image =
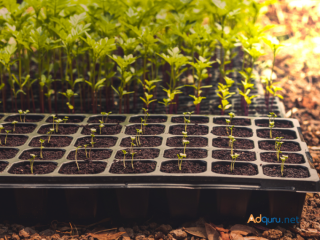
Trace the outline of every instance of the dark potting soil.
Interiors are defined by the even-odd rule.
[[[253,149],[254,147],[253,141],[248,140],[244,139],[236,139],[236,140],[233,144],[234,149]],[[229,138],[222,138],[218,137],[220,138],[214,138],[213,141],[213,146],[219,148],[230,148],[229,143]]]
[[[31,154],[37,155],[36,156],[35,160],[56,160],[61,159],[65,152],[66,151],[60,150],[48,150],[42,149],[42,152],[43,158],[40,158],[40,150],[37,149],[33,150],[28,150],[23,152],[19,158],[20,159],[24,160],[28,160],[31,158],[30,155]]]
[[[243,175],[248,176],[253,175],[257,175],[258,173],[257,168],[250,164],[235,164],[234,169],[231,173],[230,168],[230,163],[223,164],[219,163],[213,163],[212,167],[212,171],[216,173],[222,174],[235,175]]]
[[[165,126],[163,125],[148,125],[144,127],[143,126],[144,131],[142,135],[153,135],[162,134],[164,132]],[[135,136],[137,133],[136,129],[141,129],[141,125],[140,124],[136,124],[136,125],[127,126],[125,132],[125,134],[131,135]]]
[[[16,125],[15,123],[15,130],[13,133],[13,124],[5,124],[3,125],[5,129],[6,130],[10,130],[12,131],[8,134],[23,134],[32,133],[36,127],[35,125],[31,124],[21,124],[17,123]],[[2,133],[6,133],[3,129],[2,132]]]
[[[155,147],[162,145],[162,138],[160,137],[145,137],[141,136],[140,138],[139,136],[140,145],[138,146],[137,145],[133,147]],[[130,147],[132,141],[130,137],[126,137],[128,138],[123,138],[120,145],[122,147]],[[136,142],[134,139],[134,143],[136,144]]]
[[[109,116],[108,118],[104,117],[103,118],[103,122],[106,123],[120,123],[125,121],[126,117],[122,116]],[[91,117],[89,118],[88,123],[100,123],[100,119],[102,122],[102,116],[99,116],[95,117]],[[107,122],[106,120],[107,118]]]
[[[14,157],[15,157],[18,152],[18,150],[16,149],[4,148],[0,148],[0,159],[10,159]]]
[[[134,149],[133,151],[135,152],[134,157],[134,159],[153,159],[159,156],[160,149]],[[119,150],[116,154],[115,158],[118,159],[122,159],[124,158],[124,154],[123,154],[122,150]],[[131,153],[131,149],[127,148],[129,149],[125,149],[127,153],[126,155],[126,159],[132,159],[132,155],[129,153]]]
[[[79,149],[77,152],[77,160],[101,160],[110,158],[111,154],[112,154],[112,150],[102,149],[104,150],[91,150],[87,148],[87,155],[86,152],[84,149]],[[71,151],[73,152],[70,152],[67,158],[67,159],[71,160],[75,160],[75,151]]]
[[[124,165],[123,161],[117,161],[115,160],[111,167],[110,171],[111,173],[120,174],[140,173],[149,173],[154,171],[156,166],[156,162],[152,161],[133,161],[133,167],[135,168],[132,168],[131,161],[125,161],[125,165],[126,167],[124,169]]]
[[[100,134],[100,130],[99,125],[86,125],[81,132],[81,134],[87,135],[91,135],[91,129],[96,129],[96,133],[95,131],[94,135],[111,135],[119,134],[122,128],[122,126],[120,125],[103,125],[105,126],[101,128],[101,134]]]
[[[239,156],[236,161],[254,161],[256,160],[256,156],[255,152],[245,151],[233,151],[234,153],[239,154]],[[231,151],[227,150],[215,150],[213,151],[212,152],[212,157],[216,159],[225,160],[232,160],[231,153]]]
[[[189,147],[206,147],[208,144],[208,140],[207,138],[199,137],[188,137],[185,139],[189,141],[189,144],[187,145],[187,149]],[[184,146],[182,142],[183,137],[171,137],[167,139],[167,141],[166,145],[172,147],[184,147]]]
[[[251,129],[243,128],[234,127],[232,133],[233,136],[236,137],[252,137],[253,135],[252,131]],[[226,127],[213,127],[211,133],[218,136],[229,136],[231,133],[231,131],[228,126],[228,133]]]
[[[194,125],[188,125],[187,128],[187,134],[190,135],[203,135],[208,134],[208,127],[206,126],[196,124]],[[185,131],[185,125],[177,125],[175,126],[171,126],[169,130],[170,135],[171,134],[178,135],[182,135],[182,131]]]
[[[94,139],[95,145],[94,143],[94,148],[104,148],[111,147],[115,145],[117,141],[117,138],[113,137],[95,137]],[[76,147],[81,146],[88,145],[88,148],[91,148],[91,137],[85,137],[83,138],[79,138],[75,144]]]
[[[46,174],[50,173],[54,171],[57,165],[54,163],[39,163],[35,162],[33,165],[33,173],[34,175],[41,174]],[[19,163],[15,164],[10,168],[9,173],[14,174],[31,174],[30,162],[21,162],[23,163]]]
[[[263,173],[268,176],[271,177],[276,177],[295,178],[305,178],[309,177],[309,174],[307,169],[300,167],[292,167],[284,166],[283,175],[282,177],[281,174],[281,166],[271,166],[273,167],[268,166],[264,166],[263,169]]]
[[[209,118],[207,117],[191,117],[190,121],[192,122],[190,123],[207,123],[209,122]],[[184,117],[173,117],[172,119],[172,123],[184,123]],[[189,117],[185,117],[188,119],[189,119]]]
[[[250,119],[238,118],[233,118],[231,121],[230,125],[232,126],[233,125],[237,125],[246,126],[251,125],[251,121]],[[218,124],[227,125],[225,120],[229,118],[216,118],[212,121],[216,124]]]
[[[72,116],[68,115],[68,121],[67,119],[66,123],[79,123],[83,121],[85,117],[83,116]],[[65,116],[63,115],[56,115],[57,119],[56,117],[55,120],[59,119],[59,118],[63,120]],[[53,120],[51,116],[48,118],[47,118],[46,122],[49,123],[53,123]],[[64,123],[64,122],[65,121],[61,122]]]
[[[55,131],[53,134],[66,135],[74,134],[78,131],[79,127],[80,126],[74,125],[59,124],[58,127],[58,132]],[[41,127],[38,132],[40,134],[47,134],[47,132],[54,126],[50,125],[46,125]],[[56,125],[55,126],[56,128]]]
[[[0,172],[1,172],[7,167],[8,163],[4,162],[0,162]]]
[[[0,136],[1,142],[0,146],[4,146],[8,147],[8,146],[12,147],[16,146],[20,146],[22,145],[27,141],[28,137],[26,136],[10,135],[10,132],[7,137],[6,143],[5,145],[5,140],[6,136],[4,135],[2,135]]]
[[[292,128],[293,126],[293,125],[290,121],[286,121],[280,120],[282,121],[276,120],[274,120],[275,126],[277,128]],[[269,127],[269,120],[256,120],[256,126],[263,127]]]
[[[290,164],[290,163],[295,164],[300,164],[305,162],[303,156],[299,154],[289,153],[284,153],[280,154],[280,157],[284,156],[282,155],[287,155],[288,157],[289,158],[285,161],[286,165],[287,163]],[[265,162],[280,163],[281,163],[281,159],[279,157],[279,162],[278,161],[276,152],[268,152],[264,153],[260,153],[261,159],[261,160]]]
[[[167,117],[159,116],[149,116],[147,120],[147,123],[162,123],[167,121]],[[139,116],[137,117],[131,117],[129,122],[132,123],[141,123],[141,118],[145,119],[144,118],[144,116]]]
[[[272,138],[281,137],[283,137],[283,139],[296,139],[295,133],[293,132],[279,130],[272,130]],[[269,138],[270,140],[270,129],[260,129],[258,130],[257,131],[257,136],[261,138]]]
[[[186,153],[187,156],[185,157],[188,159],[192,159],[203,158],[207,157],[207,150],[199,149],[186,149],[185,153]],[[182,149],[173,149],[165,150],[164,155],[165,158],[178,158],[177,154],[185,152],[184,151],[184,149],[180,148]]]
[[[59,173],[64,174],[96,174],[100,173],[104,171],[107,165],[107,163],[105,162],[94,162],[90,160],[89,160],[82,162],[78,162],[79,167],[79,171],[75,162],[65,164],[60,168]]]
[[[41,136],[43,137],[39,137],[33,138],[29,144],[29,146],[34,147],[40,147],[41,145],[42,144],[38,141],[41,139],[45,140],[45,141],[42,145],[42,146],[47,147],[65,147],[69,146],[72,141],[72,137],[58,136],[51,136],[49,144],[48,141],[48,136]]]
[[[200,173],[206,171],[206,165],[204,162],[200,161],[189,161],[183,160],[183,161],[181,165],[181,170],[179,170],[178,161],[172,161],[164,162],[161,166],[160,172],[171,173]]]
[[[27,115],[25,119],[25,122],[40,122],[44,117],[45,116],[35,115]],[[24,115],[21,116],[22,121],[20,120],[20,116],[18,115],[16,116],[8,116],[5,120],[5,121],[10,122],[16,121],[20,122],[24,122]]]
[[[281,151],[300,151],[301,149],[298,143],[290,142],[284,142],[281,147]],[[275,141],[260,141],[259,144],[259,148],[265,150],[271,150],[275,151]]]

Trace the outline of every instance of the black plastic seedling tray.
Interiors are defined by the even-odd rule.
[[[81,134],[84,126],[93,123],[88,123],[88,119],[97,115],[83,115],[83,121],[78,123],[66,123],[69,125],[74,125],[79,127],[76,133],[67,136],[72,138],[71,144],[68,147],[60,148],[64,153],[62,159],[39,161],[35,162],[50,162],[56,164],[56,168],[52,173],[39,175],[23,174],[13,174],[9,173],[9,169],[15,164],[28,161],[20,160],[19,157],[23,152],[32,149],[40,149],[28,146],[33,138],[41,136],[46,136],[37,133],[41,126],[51,124],[46,122],[50,114],[41,114],[45,117],[40,122],[32,123],[24,123],[36,126],[34,130],[31,134],[23,134],[28,138],[24,145],[16,147],[9,147],[1,146],[0,149],[15,149],[18,151],[15,157],[11,159],[2,159],[0,162],[7,162],[8,166],[0,173],[0,187],[7,188],[20,187],[71,188],[86,188],[90,187],[111,188],[127,188],[131,187],[142,188],[199,188],[222,189],[242,189],[287,191],[302,192],[315,191],[319,191],[319,178],[316,171],[313,166],[311,157],[306,144],[302,138],[299,128],[299,124],[297,120],[293,119],[284,119],[278,118],[275,120],[288,121],[292,123],[292,128],[281,129],[290,132],[297,138],[292,140],[282,140],[285,142],[294,142],[299,145],[300,150],[292,153],[301,154],[305,163],[297,164],[285,164],[285,166],[296,167],[301,167],[307,169],[309,177],[305,178],[294,178],[272,177],[264,175],[263,168],[267,166],[282,165],[278,163],[269,163],[261,161],[260,153],[269,152],[276,152],[263,150],[259,148],[259,142],[264,141],[273,141],[257,137],[257,130],[269,128],[260,127],[256,125],[256,121],[264,120],[268,122],[268,118],[243,117],[237,117],[250,119],[251,124],[247,126],[234,126],[251,129],[253,134],[252,137],[244,138],[253,142],[253,148],[244,150],[254,152],[256,156],[256,160],[251,162],[237,161],[236,166],[243,164],[252,164],[258,171],[258,175],[250,176],[220,174],[212,172],[212,166],[217,163],[230,163],[230,161],[216,159],[212,158],[212,151],[217,150],[229,150],[225,148],[219,148],[213,147],[212,140],[220,137],[211,133],[212,127],[220,127],[225,125],[214,124],[214,119],[224,117],[222,116],[194,116],[191,118],[196,118],[200,117],[209,119],[207,123],[199,124],[204,126],[208,129],[207,134],[199,135],[189,135],[189,137],[201,137],[208,140],[208,146],[197,148],[188,147],[188,149],[200,149],[207,152],[207,157],[199,159],[185,159],[184,161],[192,160],[199,161],[206,166],[206,170],[201,173],[165,173],[160,171],[161,165],[167,161],[178,160],[176,159],[169,159],[164,157],[164,151],[176,148],[166,146],[168,138],[176,137],[181,135],[173,135],[169,133],[169,127],[177,125],[184,125],[179,123],[172,123],[172,118],[182,115],[150,115],[153,116],[161,116],[166,118],[166,122],[153,124],[149,123],[149,125],[162,125],[164,128],[164,132],[156,136],[162,139],[161,145],[156,147],[151,147],[147,149],[159,149],[159,154],[157,158],[138,160],[139,161],[152,161],[156,163],[155,169],[152,173],[134,174],[118,174],[110,173],[110,169],[115,159],[116,152],[125,148],[120,146],[121,140],[131,136],[124,133],[127,126],[134,125],[129,122],[131,117],[134,117],[138,115],[123,115],[124,121],[118,124],[122,127],[119,134],[111,135],[105,135],[100,137],[111,137],[116,138],[116,142],[114,146],[107,148],[93,148],[96,149],[109,149],[112,153],[110,158],[102,160],[93,160],[107,163],[105,170],[98,174],[62,174],[58,172],[63,165],[75,161],[66,159],[69,153],[75,150],[74,144],[80,138],[89,136]],[[4,114],[0,121],[2,125],[11,123],[5,121],[6,117],[13,114]],[[105,125],[115,125],[113,122]],[[130,156],[126,158],[130,163]],[[71,116],[81,116],[79,115],[68,115]],[[65,125],[62,122],[59,126]],[[50,148],[56,151],[57,148]],[[279,130],[277,127],[273,130]],[[29,117],[34,115],[28,114]],[[111,115],[115,117],[118,115]],[[239,140],[242,138],[235,138]]]

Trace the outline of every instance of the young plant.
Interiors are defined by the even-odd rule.
[[[221,109],[221,115],[224,115],[225,111],[231,107],[232,106],[227,99],[231,97],[236,93],[234,92],[229,92],[229,87],[226,85],[221,84],[223,83],[219,83],[218,86],[218,90],[216,90],[217,94],[220,98],[220,102],[221,104],[217,107]]]
[[[276,137],[275,146],[275,148],[277,152],[277,158],[279,163],[280,159],[280,154],[282,153],[281,151],[281,147],[284,142],[281,142],[281,139],[284,137]]]
[[[54,128],[50,128],[48,132],[47,131],[48,137],[48,144],[50,142],[51,136],[54,132]]]
[[[177,153],[178,159],[178,165],[180,172],[181,170],[183,158],[186,158],[187,155],[185,153],[183,154],[184,153],[179,153],[178,155]]]
[[[53,123],[53,130],[55,128],[54,125],[55,119],[58,118],[54,115],[51,115]]]
[[[85,153],[87,159],[88,157],[87,149],[88,145],[88,144],[86,144],[83,146],[85,149]]]
[[[13,132],[15,132],[15,124],[19,122],[18,121],[14,121],[12,122],[13,126]]]
[[[272,122],[269,122],[270,133],[270,137],[272,140],[272,129],[275,125],[274,121],[270,121]]]
[[[189,136],[187,136],[187,132],[183,131],[182,132],[183,138],[182,139],[182,143],[183,145],[183,140],[187,140],[185,139]]]
[[[283,176],[284,164],[287,159],[288,159],[288,155],[284,155],[280,158],[282,162],[281,165],[281,176]]]
[[[145,129],[148,124],[147,123],[148,118],[149,116],[148,109],[142,108],[144,112],[144,119],[141,118],[141,127],[142,133],[145,133]]]
[[[184,112],[183,115],[184,113],[184,120],[185,128],[185,132],[187,132],[187,126],[190,122],[191,124],[191,114],[195,112]],[[189,115],[189,119],[188,120],[185,116],[188,115]]]
[[[91,146],[89,153],[89,159],[91,155],[91,151],[93,147],[94,149],[94,144],[97,143],[92,141],[90,142]]]
[[[10,130],[4,130],[6,131],[5,144],[6,145],[8,134],[12,131]]]
[[[113,112],[107,112],[109,113],[103,112],[101,112],[102,117],[102,121],[101,119],[100,123],[107,123],[107,122],[109,115]],[[104,121],[104,117],[106,114],[106,118]]]
[[[229,113],[230,119],[225,119],[227,125],[226,130],[228,134],[228,127],[230,124],[235,115],[233,112],[231,112]]]
[[[123,160],[124,168],[126,168],[125,163],[125,157],[127,153],[126,150],[122,150],[124,158],[123,156]]]
[[[96,129],[94,128],[89,129],[91,130],[91,142],[95,141],[94,140],[94,136],[95,137],[94,133],[96,133]]]
[[[42,149],[44,148],[43,144],[45,143],[45,140],[41,139],[39,141],[41,145],[40,148],[40,158],[43,158]]]
[[[239,157],[239,154],[238,154],[234,153],[236,154],[231,155],[232,159],[231,167],[230,168],[231,172],[233,172],[235,163],[237,158]]]
[[[136,129],[137,133],[136,140],[138,146],[141,145],[140,138],[140,134],[142,134],[142,129]]]
[[[134,156],[134,155],[137,153],[132,151],[130,154],[132,155],[131,163],[132,167],[133,170],[134,168],[133,162]]]
[[[64,123],[66,123],[68,121],[69,117],[67,116],[66,115],[63,119]]]
[[[147,111],[149,109],[149,105],[153,102],[157,101],[157,99],[153,99],[152,100],[153,96],[152,94],[148,94],[147,92],[143,93],[145,94],[145,98],[141,97],[139,98],[145,103]]]
[[[35,154],[30,154],[30,158],[31,157],[29,160],[30,162],[30,166],[31,174],[33,174],[33,167],[36,156]]]
[[[31,112],[27,109],[27,110],[23,112],[24,114],[24,122],[26,122],[26,117],[27,113]]]
[[[233,150],[234,142],[237,140],[231,135],[227,136],[229,137],[229,144],[231,148],[231,157],[233,154]]]
[[[100,132],[100,136],[102,133],[102,129],[104,126],[103,122],[100,120],[100,124],[99,126]]]
[[[185,155],[187,145],[190,144],[190,141],[186,140],[183,140],[184,149],[184,153]]]
[[[76,147],[75,152],[75,159],[78,170],[79,171],[80,171],[78,163],[77,158],[78,149],[82,147],[81,146],[77,146],[79,147]]]
[[[22,110],[18,110],[18,112],[20,116],[20,122],[22,122],[22,117],[23,111]]]
[[[233,133],[233,131],[234,126],[233,124],[230,128],[229,126],[230,132],[231,137]]]
[[[56,124],[56,130],[57,134],[58,132],[59,128],[58,130],[59,123],[60,123],[64,120],[60,119],[56,119],[58,120],[55,120]]]
[[[69,109],[69,114],[71,109],[74,114],[74,107],[75,106],[71,105],[70,101],[72,97],[73,99],[73,97],[79,95],[75,93],[74,94],[73,90],[69,89],[68,88],[66,92],[58,92],[63,95],[68,99],[67,103],[66,103]]]

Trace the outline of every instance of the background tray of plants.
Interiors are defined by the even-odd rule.
[[[224,117],[218,116],[191,116],[191,121],[187,127],[189,145],[183,145],[182,139],[185,126],[182,115],[150,115],[145,130],[145,135],[139,135],[140,145],[132,147],[134,154],[132,169],[131,137],[136,136],[136,129],[141,129],[141,115],[112,115],[108,117],[99,115],[69,115],[67,122],[58,124],[58,134],[53,133],[48,144],[48,132],[52,127],[52,117],[48,114],[34,115],[27,115],[25,123],[20,123],[19,114],[3,114],[1,120],[2,128],[0,154],[0,184],[52,183],[67,184],[84,184],[97,183],[107,185],[113,183],[125,184],[130,183],[142,183],[152,186],[156,184],[215,184],[259,186],[265,189],[283,189],[294,191],[317,191],[319,178],[313,166],[306,144],[300,136],[298,120],[292,119],[285,119],[277,118],[272,133],[274,137],[284,137],[281,149],[283,155],[289,156],[284,165],[284,173],[281,177],[280,170],[281,162],[278,163],[275,148],[275,141],[269,138],[270,131],[268,118],[240,117],[233,118],[230,124],[234,125],[233,134],[236,140],[234,144],[234,150],[239,156],[236,161],[232,175],[230,171],[231,158],[230,153],[229,140],[226,133],[226,122]],[[187,146],[180,171],[178,167],[178,154],[185,152],[183,146]],[[32,175],[30,168],[31,154],[35,154],[35,158]],[[94,147],[90,144],[92,140],[90,134],[95,127]],[[42,160],[40,156],[40,139],[44,140],[42,151]],[[79,171],[76,165],[75,158],[75,152],[78,145],[77,156]],[[99,122],[103,117],[104,123],[100,133]],[[124,157],[123,150],[127,152],[125,159],[126,169],[123,164]],[[3,132],[13,130],[15,126],[15,132],[6,134]],[[90,157],[86,158],[85,143],[87,152]],[[57,117],[63,119],[66,115],[61,115]],[[14,120],[19,122],[13,125]]]

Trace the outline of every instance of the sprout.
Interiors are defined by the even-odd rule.
[[[184,149],[184,153],[185,155],[186,147],[190,142],[187,140],[183,140]]]
[[[88,158],[87,151],[87,149],[88,145],[86,143],[83,147],[85,148],[85,152],[86,158]]]
[[[91,149],[94,148],[94,144],[97,143],[92,141],[90,142],[91,146],[89,153],[89,159],[91,156]]]
[[[64,123],[66,123],[68,121],[69,117],[67,116],[66,115],[63,119]]]
[[[231,135],[227,136],[229,137],[229,145],[231,148],[231,157],[233,154],[233,143],[237,140]]]
[[[232,159],[231,168],[230,166],[231,173],[234,169],[234,167],[236,160],[240,155],[235,153],[236,154],[231,155]]]
[[[94,133],[96,132],[96,129],[92,128],[91,131],[91,136],[90,134],[91,138],[91,142],[95,141],[94,140],[93,138],[95,137]]]
[[[230,119],[231,122],[232,120],[235,116],[236,115],[232,112],[229,113]]]
[[[18,121],[14,121],[12,122],[13,126],[13,132],[15,132],[15,124],[19,122]]]
[[[279,160],[280,158],[280,154],[282,153],[281,151],[281,147],[284,142],[281,142],[281,139],[284,137],[276,137],[275,140],[276,138],[275,144],[275,148],[277,152],[277,158],[279,162],[281,160]]]
[[[30,158],[31,157],[29,160],[30,162],[30,166],[31,174],[33,174],[33,167],[34,161],[36,157],[36,155],[34,154],[30,154]]]
[[[22,122],[22,117],[23,111],[22,110],[18,110],[18,112],[20,116],[20,122]]]
[[[281,176],[283,176],[284,164],[287,159],[288,159],[288,155],[284,155],[280,158],[282,162],[281,167]]]
[[[5,140],[5,144],[6,146],[7,137],[9,132],[10,134],[11,130],[5,130],[7,134],[6,135]]]
[[[57,117],[55,115],[51,115],[51,116],[53,120],[53,127],[54,129],[54,124],[55,120]]]
[[[186,131],[182,131],[183,136],[182,140],[182,144],[184,144],[184,142],[188,136],[187,137],[187,132]]]
[[[80,171],[79,166],[77,160],[77,153],[79,148],[81,148],[81,146],[77,146],[79,147],[76,147],[75,152],[75,159],[78,170],[79,171]]]
[[[48,132],[47,131],[48,137],[48,144],[50,142],[51,136],[54,131],[54,128],[50,128]]]
[[[101,124],[99,125],[100,131],[100,136],[102,133],[102,129],[104,126],[103,122],[101,121],[100,120]]]
[[[24,122],[26,122],[26,117],[27,113],[31,112],[28,110],[27,110],[23,112],[24,114]]]
[[[132,169],[134,169],[133,162],[134,156],[136,153],[132,151],[130,154],[132,155],[131,166],[132,164]]]
[[[108,116],[113,112],[107,112],[109,113],[103,112],[101,112],[102,118],[102,120],[100,122],[102,121],[102,123],[107,123],[108,119]],[[106,119],[105,120],[104,122],[104,116],[107,115]]]
[[[63,119],[59,119],[55,120],[56,124],[56,131],[58,134],[58,126],[60,122],[61,124],[62,120]]]
[[[269,122],[270,133],[270,137],[272,140],[272,128],[273,128],[275,124],[274,121],[270,121],[272,122]]]
[[[137,141],[136,140],[137,144],[137,145],[141,145],[140,138],[140,134],[142,134],[142,130],[140,129],[136,129],[137,133],[137,137],[136,135]]]
[[[181,170],[183,158],[185,158],[186,156],[186,154],[180,153],[178,155],[177,153],[178,161],[178,165],[180,172]]]
[[[231,130],[230,135],[232,135],[234,126],[233,124],[230,128],[229,126],[230,132]]]
[[[46,143],[45,142],[45,140],[41,139],[39,141],[41,145],[40,148],[40,158],[43,158],[42,149],[44,148],[42,144]]]
[[[136,138],[133,136],[129,138],[132,140],[133,142]]]
[[[124,168],[126,168],[125,163],[125,155],[127,154],[126,150],[122,150],[124,156],[123,160]]]
[[[108,114],[105,112],[101,112],[102,118],[102,120],[98,120],[102,123],[104,123],[104,115]]]

